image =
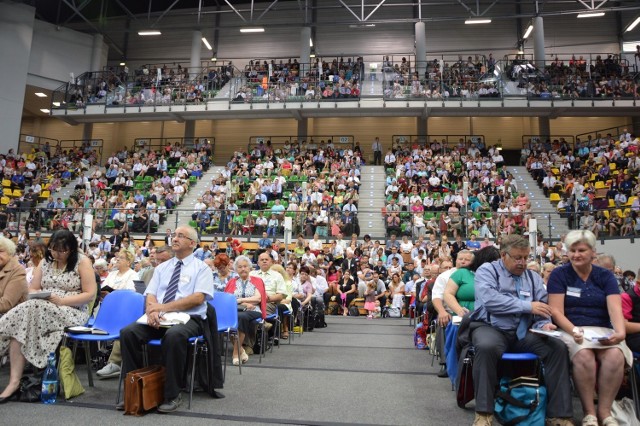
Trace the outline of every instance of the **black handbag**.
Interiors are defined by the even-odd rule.
[[[19,400],[22,402],[40,402],[42,383],[40,377],[26,376],[22,376],[20,383],[20,389]]]

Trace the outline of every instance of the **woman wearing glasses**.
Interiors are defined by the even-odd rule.
[[[96,285],[95,276],[90,260],[79,252],[77,241],[73,233],[67,230],[61,230],[54,233],[50,238],[44,260],[36,268],[30,288],[31,292],[46,291],[52,293],[47,299],[31,299],[15,307],[0,319],[0,354],[5,354],[8,348],[11,366],[9,383],[0,395],[0,404],[5,402],[18,395],[20,381],[27,360],[38,368],[45,368],[49,353],[54,352],[62,339],[65,327],[85,324],[89,316],[88,305],[94,301],[96,294]]]

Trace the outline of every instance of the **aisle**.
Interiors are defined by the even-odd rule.
[[[257,356],[252,356],[240,377],[236,367],[228,366],[224,400],[213,400],[201,394],[195,394],[191,412],[187,408],[186,400],[178,412],[170,415],[150,414],[142,418],[124,417],[113,409],[117,380],[96,381],[96,386],[73,402],[47,406],[40,404],[9,403],[0,409],[5,424],[45,424],[54,419],[64,419],[67,424],[85,424],[90,418],[92,425],[121,423],[162,425],[167,424],[261,424],[348,425],[470,425],[473,419],[472,411],[457,409],[448,379],[437,378],[437,365],[431,368],[429,352],[413,349],[412,330],[407,319],[380,319],[371,321],[361,317],[327,317],[328,327],[304,334],[290,345],[286,343],[258,363]],[[8,368],[0,369],[0,383],[3,387],[7,380]],[[86,371],[82,365],[79,372],[82,383],[87,384]]]

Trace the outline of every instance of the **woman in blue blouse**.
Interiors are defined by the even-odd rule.
[[[623,378],[625,362],[631,366],[631,353],[625,343],[625,327],[617,281],[611,272],[591,263],[596,256],[595,247],[597,237],[589,230],[573,230],[565,237],[570,263],[555,269],[551,274],[548,282],[549,304],[552,308],[554,321],[561,331],[561,339],[567,344],[573,367],[572,371],[574,382],[582,404],[584,415],[582,426],[598,426],[598,418],[603,426],[618,425],[611,413],[611,407]],[[598,407],[596,412],[594,398],[596,383],[598,387]]]

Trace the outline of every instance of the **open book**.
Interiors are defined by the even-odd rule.
[[[183,324],[187,323],[190,319],[190,315],[186,313],[182,312],[168,312],[161,315],[160,327],[170,327],[174,325]],[[139,324],[148,324],[147,314],[143,314],[136,322]]]
[[[83,326],[70,326],[72,327],[67,327],[66,326],[65,331],[70,334],[87,334],[104,335],[108,335],[109,333],[107,331],[96,328]]]

